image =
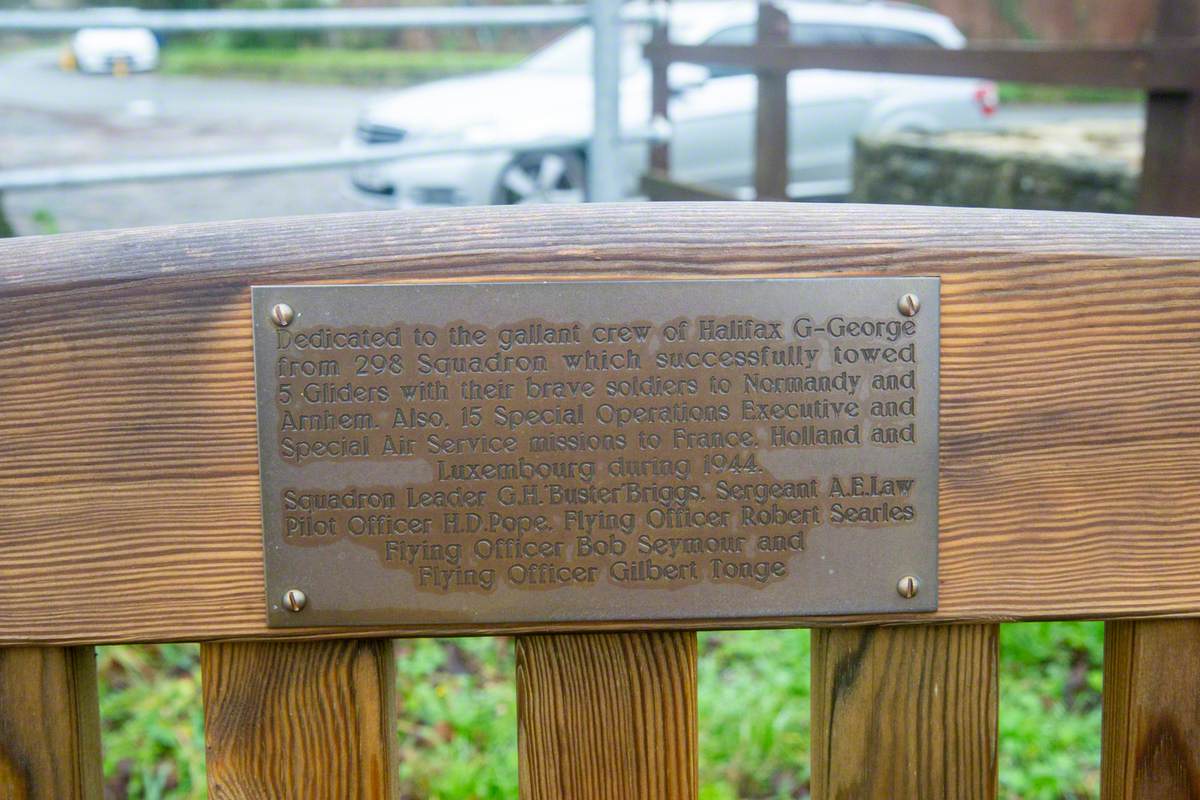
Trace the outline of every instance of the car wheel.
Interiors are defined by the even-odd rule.
[[[580,203],[586,201],[586,177],[584,161],[579,153],[568,151],[547,151],[522,154],[513,159],[500,174],[497,191],[497,202],[502,204]]]

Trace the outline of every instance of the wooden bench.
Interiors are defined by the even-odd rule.
[[[709,203],[395,213],[266,220],[0,241],[0,797],[91,798],[100,796],[99,736],[93,644],[200,641],[210,790],[213,798],[395,797],[396,728],[391,637],[516,634],[521,796],[529,798],[691,798],[697,795],[696,628],[814,626],[812,774],[814,798],[985,798],[997,795],[997,634],[1000,621],[1106,619],[1102,796],[1109,798],[1200,798],[1200,604],[1200,220],[949,209]],[[940,598],[934,614],[616,624],[430,625],[375,629],[265,627],[249,291],[254,283],[935,275],[941,276]]]

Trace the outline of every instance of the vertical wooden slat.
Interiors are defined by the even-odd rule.
[[[518,639],[517,660],[520,796],[526,800],[691,800],[697,796],[697,771],[696,636],[689,632],[525,636]]]
[[[651,105],[652,118],[659,118],[669,121],[669,110],[670,88],[668,78],[669,62],[659,57],[653,57],[651,61],[652,90]],[[670,159],[669,142],[660,142],[652,145],[650,152],[650,168],[669,175]],[[650,44],[657,46],[667,46],[670,37],[668,20],[664,19],[662,24],[654,27]],[[663,9],[669,9],[669,4],[663,3]]]
[[[887,798],[891,800],[966,799],[995,798],[997,789],[998,626],[984,625],[841,628],[814,631],[812,653],[812,797],[816,800],[840,798]]]
[[[789,177],[788,162],[788,72],[757,71],[757,95],[755,137],[755,187],[757,200],[786,200]],[[758,6],[757,43],[763,45],[787,43],[790,39],[790,20],[787,14],[769,3],[760,2]]]
[[[1106,624],[1103,699],[1102,800],[1200,800],[1200,620],[1110,622]]]
[[[265,798],[395,798],[397,780],[394,652],[391,640],[367,639],[302,642],[206,643],[201,650],[209,795],[215,800]]]
[[[98,800],[102,794],[101,753],[95,655],[92,647],[0,647],[0,798],[7,800]]]
[[[1145,143],[1141,184],[1140,211],[1151,214],[1190,216],[1200,216],[1200,117],[1200,94],[1193,92],[1168,92],[1150,91],[1147,100]],[[1200,36],[1200,0],[1159,0],[1155,23],[1155,40],[1162,41]]]

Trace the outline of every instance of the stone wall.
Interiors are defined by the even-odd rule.
[[[1140,159],[1141,128],[1139,123],[1102,121],[1091,123],[1052,124],[1017,131],[961,132],[936,135],[900,134],[860,139],[855,148],[853,202],[1087,211],[1128,213],[1135,210]]]

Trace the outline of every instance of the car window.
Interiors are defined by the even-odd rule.
[[[857,26],[827,24],[795,23],[790,26],[790,39],[793,44],[824,45],[861,45],[869,42],[866,30]],[[749,45],[755,41],[756,25],[750,24],[723,29],[712,35],[705,43],[715,45]],[[717,65],[711,69],[712,76],[717,77],[750,73],[744,68]]]
[[[869,42],[865,29],[857,26],[828,24],[799,23],[791,25],[791,41],[795,44],[826,45],[861,45]]]
[[[718,45],[747,45],[752,43],[755,37],[755,27],[752,23],[723,29],[715,33],[706,40],[705,44]]]
[[[912,46],[935,47],[939,46],[936,41],[926,35],[911,31],[886,28],[865,28],[868,40],[871,44],[887,46]]]
[[[748,45],[754,42],[756,25],[750,24],[726,28],[715,33],[703,43],[707,45]],[[710,74],[713,78],[746,74],[752,71],[740,67],[721,65],[711,65]]]
[[[938,44],[930,37],[912,31],[875,27],[813,23],[793,23],[790,28],[791,43],[805,45],[826,45],[925,46],[934,47]],[[731,27],[715,32],[703,43],[713,45],[750,45],[755,41],[756,25],[750,24]],[[715,65],[709,70],[713,77],[747,74],[752,70],[731,66]]]

